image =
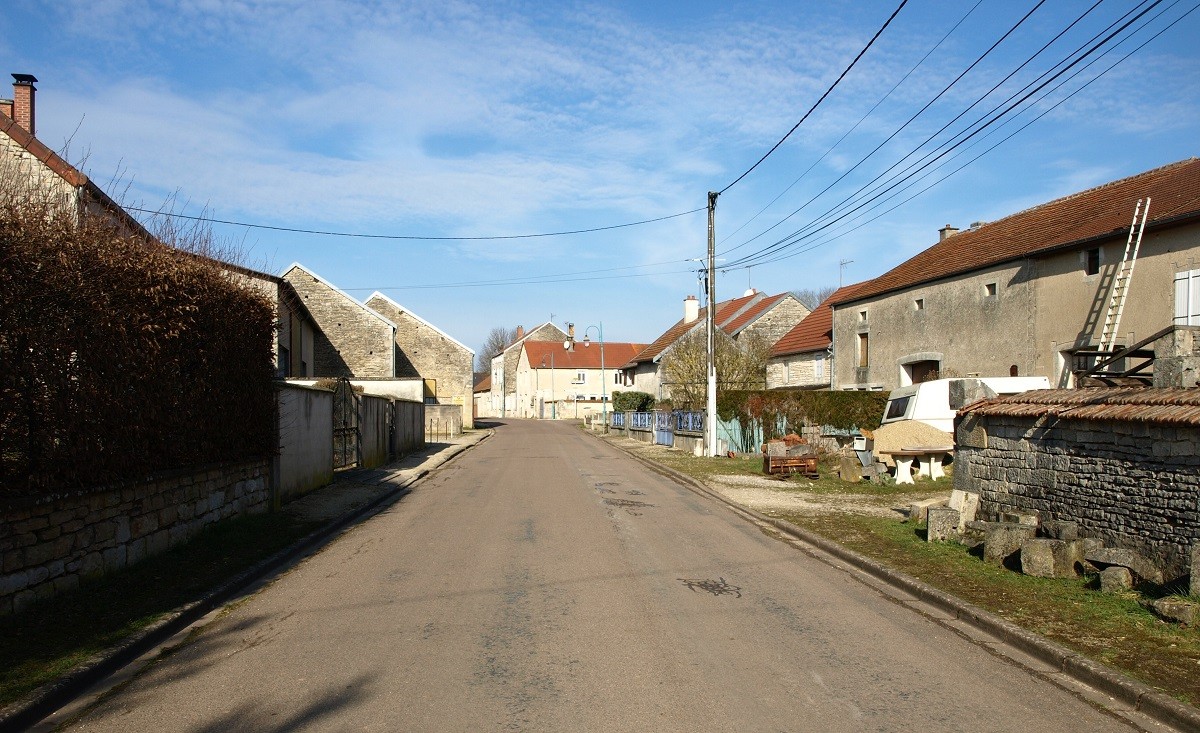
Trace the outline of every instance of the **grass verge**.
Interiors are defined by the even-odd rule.
[[[26,609],[18,614],[0,619],[0,659],[5,660],[0,670],[0,707],[9,705],[37,688],[58,679],[89,658],[111,648],[186,603],[200,599],[207,592],[314,530],[319,523],[301,521],[280,512],[243,517],[213,525],[184,545],[119,572],[82,584],[79,588]]]

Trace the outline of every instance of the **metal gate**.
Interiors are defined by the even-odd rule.
[[[335,385],[333,409],[333,461],[335,470],[359,466],[360,461],[360,438],[359,419],[361,398],[354,390],[349,380],[345,378],[339,378]]]
[[[654,414],[654,440],[655,444],[669,446],[673,446],[674,417],[672,412],[666,411],[656,411]]]

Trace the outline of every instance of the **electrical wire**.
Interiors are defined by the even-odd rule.
[[[904,7],[908,0],[901,0],[899,5],[861,51],[856,56],[827,90],[821,96],[795,125],[756,162],[734,180],[718,191],[718,195],[723,194],[743,179],[763,162],[791,136],[828,96],[866,53]]]
[[[254,229],[314,235],[349,238],[424,241],[489,241],[543,238],[593,233],[637,226],[669,220],[705,211],[705,207],[649,219],[618,224],[583,229],[512,235],[466,236],[435,236],[359,233],[308,229],[268,225],[190,215],[126,206],[126,210],[164,217],[244,227]]]

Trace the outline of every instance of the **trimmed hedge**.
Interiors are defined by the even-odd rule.
[[[628,392],[613,392],[612,399],[613,407],[614,411],[622,412],[631,411],[648,411],[654,408],[655,400],[652,394],[636,391]]]
[[[770,391],[744,391],[724,392],[718,395],[718,414],[722,420],[754,421],[766,426],[777,425],[783,417],[789,425],[821,425],[846,430],[856,429],[872,431],[879,427],[887,399],[888,392],[846,391],[801,391],[774,390]]]
[[[273,373],[274,308],[266,298],[232,282],[215,262],[122,231],[101,218],[87,217],[81,223],[11,202],[0,204],[0,415],[0,493],[43,495],[142,478],[160,471],[271,454],[275,451]]]

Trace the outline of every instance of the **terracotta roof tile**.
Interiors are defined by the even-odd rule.
[[[69,164],[43,143],[6,115],[0,112],[0,131],[6,134],[41,162],[71,185],[77,188],[81,187],[88,182],[87,176]]]
[[[573,351],[565,350],[561,341],[526,341],[524,347],[529,363],[536,369],[545,359],[546,369],[551,365],[551,355],[553,355],[553,365],[555,369],[601,369],[599,344],[593,341],[591,346],[584,346],[582,340],[578,340]],[[604,360],[606,369],[620,369],[632,359],[637,353],[645,348],[645,344],[617,342],[605,342],[604,347]]]
[[[1110,388],[1093,388],[1037,390],[979,402],[960,410],[959,414],[1037,418],[1050,417],[1061,419],[1104,421],[1128,421],[1183,426],[1200,426],[1200,389],[1189,388],[1156,389],[1141,387],[1114,387]]]
[[[873,280],[850,300],[857,300],[967,272],[1107,236],[1123,235],[1128,229],[1137,200],[1149,196],[1152,200],[1147,226],[1200,214],[1200,160],[1191,158],[1068,196],[950,236]]]
[[[833,293],[796,326],[786,334],[772,347],[771,357],[780,356],[827,349],[832,342],[831,336],[832,326],[832,304],[840,300],[852,297],[856,291],[868,283],[864,282],[844,286]]]
[[[636,364],[653,360],[698,324],[702,324],[707,316],[707,308],[699,308],[697,320],[687,324],[681,319],[623,366],[631,367]],[[760,293],[756,293],[718,303],[716,317],[718,327],[728,331],[728,326],[749,311],[744,309],[765,297]]]
[[[489,373],[483,376],[474,383],[473,392],[486,392],[491,390],[491,374]]]
[[[789,293],[782,293],[777,295],[766,297],[749,307],[741,314],[722,326],[722,329],[731,335],[735,335],[755,320],[788,297]]]

